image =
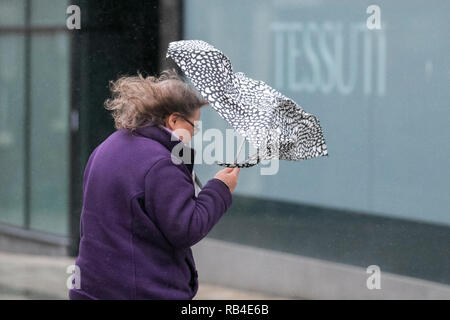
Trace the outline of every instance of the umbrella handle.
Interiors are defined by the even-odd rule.
[[[235,158],[235,159],[234,163],[237,164],[237,161],[243,146],[245,142],[245,138],[244,137],[238,149],[238,152]]]

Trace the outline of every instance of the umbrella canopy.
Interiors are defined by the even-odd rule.
[[[183,40],[170,43],[168,49],[166,58],[171,57],[200,93],[211,105],[223,119],[227,121],[233,128],[256,148],[257,152],[243,163],[228,163],[216,162],[220,165],[228,167],[249,167],[257,164],[261,160],[278,159],[283,160],[301,160],[328,155],[327,148],[319,121],[314,115],[307,113],[296,103],[262,81],[251,79],[241,72],[233,73],[233,69],[229,58],[216,48],[202,40]]]

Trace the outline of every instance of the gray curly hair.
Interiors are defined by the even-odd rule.
[[[194,88],[184,81],[180,75],[173,69],[169,69],[161,72],[160,77],[149,76],[145,77],[138,73],[137,76],[123,76],[116,80],[110,82],[110,89],[113,96],[106,100],[104,106],[106,109],[112,111],[116,129],[127,129],[132,130],[150,123],[165,125],[165,121],[166,117],[173,113],[179,113],[187,117],[191,117],[197,109],[209,104],[206,100],[204,100]]]

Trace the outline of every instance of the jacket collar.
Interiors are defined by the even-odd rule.
[[[136,129],[131,133],[134,135],[140,135],[149,138],[158,142],[168,149],[172,154],[182,161],[188,169],[191,174],[192,174],[195,156],[195,150],[186,144],[173,133],[168,129],[156,124],[151,123],[144,126],[140,127]],[[173,150],[174,146],[177,149]]]

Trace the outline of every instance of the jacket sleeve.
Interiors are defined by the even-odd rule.
[[[205,237],[230,206],[232,202],[232,195],[227,185],[220,180],[214,178],[208,181],[196,197],[193,183],[190,178],[179,165],[174,164],[170,158],[166,158],[160,160],[152,166],[146,175],[145,180],[145,205],[147,212],[152,213],[156,223],[166,238],[173,247],[185,248],[190,247]]]

